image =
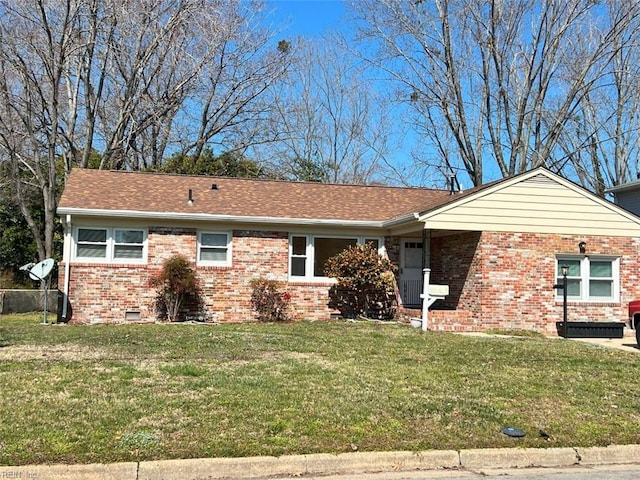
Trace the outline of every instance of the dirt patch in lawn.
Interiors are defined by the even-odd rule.
[[[84,347],[79,347],[74,345],[64,346],[44,346],[22,345],[13,345],[0,348],[0,360],[9,361],[24,361],[48,359],[54,360],[75,361],[94,359],[104,359],[109,358],[109,352],[101,349]]]

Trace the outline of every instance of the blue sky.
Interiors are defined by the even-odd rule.
[[[318,37],[331,32],[340,32],[348,35],[353,30],[344,18],[348,8],[342,0],[265,0],[266,10],[275,26],[285,28],[276,38],[291,39],[297,36],[308,38]],[[403,139],[390,160],[397,167],[402,170],[406,169],[409,165],[411,152],[417,140],[415,134],[406,128],[401,128]],[[422,185],[423,181],[416,174],[416,178],[403,178],[412,185]],[[397,182],[392,178],[385,180],[393,183]],[[463,182],[462,175],[459,181]]]
[[[293,36],[318,36],[340,27],[338,24],[345,11],[345,7],[340,0],[266,0],[266,6],[268,11],[273,10],[273,17],[275,21],[291,26],[282,34],[289,34]]]

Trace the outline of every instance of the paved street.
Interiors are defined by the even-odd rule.
[[[584,467],[580,466],[561,468],[541,468],[498,470],[483,470],[477,473],[464,471],[445,471],[441,470],[416,472],[404,472],[369,474],[343,475],[315,477],[303,477],[312,480],[480,480],[587,480],[635,480],[640,478],[640,464],[638,465],[617,465]]]

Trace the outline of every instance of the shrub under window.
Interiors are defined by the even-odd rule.
[[[351,318],[358,316],[380,319],[388,319],[393,318],[396,312],[396,288],[395,277],[393,272],[394,266],[388,259],[380,255],[372,244],[358,244],[350,247],[326,261],[325,275],[337,278],[337,284],[330,290],[331,306],[338,309],[344,317]]]

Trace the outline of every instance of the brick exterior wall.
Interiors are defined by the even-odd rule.
[[[288,232],[234,230],[232,241],[232,267],[196,266],[197,230],[193,228],[152,228],[148,231],[148,261],[147,265],[75,263],[70,264],[69,298],[72,309],[72,323],[124,322],[127,312],[140,312],[140,321],[156,321],[154,309],[155,291],[149,287],[149,279],[159,271],[165,259],[180,254],[192,259],[202,286],[207,321],[226,322],[254,321],[256,317],[250,305],[251,289],[249,284],[252,278],[262,277],[287,283],[288,273]],[[328,307],[328,292],[331,284],[303,283],[294,282],[285,286],[291,295],[292,313],[296,319],[306,318],[327,319],[335,312]],[[60,285],[64,285],[64,263],[59,270]]]
[[[640,297],[640,243],[638,239],[626,238],[518,233],[466,232],[458,235],[432,238],[431,253],[432,283],[450,284],[450,295],[442,302],[437,302],[430,313],[430,329],[445,331],[481,331],[494,328],[531,330],[549,334],[556,334],[555,322],[562,321],[563,309],[562,300],[558,300],[554,288],[556,254],[578,254],[578,242],[587,242],[587,255],[620,256],[620,303],[568,302],[568,321],[626,321],[628,302]]]
[[[577,254],[579,241],[587,241],[587,254],[620,256],[621,302],[609,304],[569,302],[569,320],[625,321],[628,301],[640,298],[640,243],[639,239],[529,234],[518,233],[465,232],[447,236],[434,236],[431,240],[431,283],[449,284],[451,294],[443,301],[436,302],[430,312],[430,329],[438,331],[481,331],[493,328],[534,330],[549,334],[555,334],[555,322],[562,320],[562,301],[558,301],[553,286],[556,254]],[[327,319],[336,312],[329,307],[329,283],[287,282],[288,260],[288,232],[235,230],[232,234],[232,267],[197,266],[196,270],[201,281],[208,320],[220,322],[254,321],[256,317],[250,306],[251,289],[249,283],[252,278],[263,277],[283,282],[291,296],[292,313],[295,319]],[[149,278],[158,271],[166,258],[179,254],[195,260],[197,248],[197,230],[189,228],[149,228],[147,265],[71,263],[70,296],[74,322],[124,322],[126,312],[140,312],[140,321],[156,321],[153,306],[155,291],[149,287]],[[385,244],[389,256],[396,264],[399,260],[400,237],[386,237]],[[59,267],[59,285],[64,285],[65,267]]]

